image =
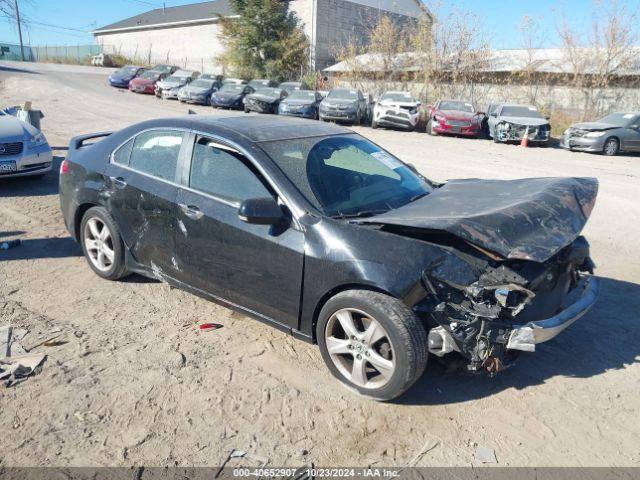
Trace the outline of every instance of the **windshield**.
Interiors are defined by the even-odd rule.
[[[141,75],[141,78],[153,80],[156,80],[161,75],[157,72],[147,71]]]
[[[245,85],[231,84],[226,84],[219,90],[222,92],[236,92],[240,93],[241,92],[245,89]]]
[[[378,214],[404,205],[431,192],[431,187],[425,181],[399,160],[359,135],[354,134],[265,142],[260,144],[266,152],[314,206],[329,216],[366,216]]]
[[[470,103],[459,101],[441,101],[438,107],[439,110],[448,111],[460,111],[472,113],[475,111],[473,105]]]
[[[532,118],[542,118],[541,114],[538,111],[535,107],[519,106],[504,106],[501,112],[501,116],[521,117]]]
[[[172,83],[182,83],[186,82],[186,77],[182,77],[174,75],[171,75],[165,79],[165,82]]]
[[[122,68],[117,72],[123,75],[135,75],[137,72],[139,68],[137,67],[131,66],[127,66]]]
[[[263,95],[274,97],[278,97],[282,94],[282,90],[281,89],[273,88],[261,88],[256,91],[256,93]]]
[[[198,78],[202,80],[217,80],[218,75],[210,74],[203,73]]]
[[[198,79],[190,83],[191,86],[199,88],[209,88],[213,85],[214,81],[215,80],[207,79]]]
[[[381,102],[385,101],[398,102],[408,102],[415,103],[415,100],[410,93],[406,92],[386,92],[380,99]]]
[[[249,85],[253,87],[268,86],[269,84],[269,80],[262,80],[258,79],[260,80],[253,80],[249,82]]]
[[[349,89],[334,89],[329,92],[327,98],[334,100],[349,100],[351,101],[358,100],[358,91]]]
[[[615,113],[607,116],[597,121],[599,123],[604,123],[611,124],[617,126],[625,126],[631,123],[638,115],[631,113]]]
[[[171,69],[171,66],[167,65],[159,64],[161,65],[157,65],[152,69],[154,70],[162,72],[167,71]]]
[[[308,100],[312,102],[316,100],[316,93],[312,91],[294,90],[288,97],[288,99],[299,100]]]

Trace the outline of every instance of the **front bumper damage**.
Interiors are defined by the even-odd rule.
[[[538,344],[551,340],[588,312],[597,300],[600,282],[592,275],[594,266],[588,255],[588,242],[580,236],[575,242],[544,263],[532,262],[474,262],[468,257],[454,253],[426,271],[422,278],[425,289],[432,294],[414,308],[418,315],[429,320],[428,348],[430,353],[440,357],[452,352],[457,352],[468,360],[467,370],[474,372],[485,371],[492,375],[512,365],[520,351],[533,352]],[[459,261],[464,258],[465,266]]]
[[[496,132],[495,130],[496,139],[501,142],[520,141],[526,136],[529,141],[545,143],[549,141],[550,137],[550,127],[547,125],[535,126],[519,125],[503,122],[496,126]]]

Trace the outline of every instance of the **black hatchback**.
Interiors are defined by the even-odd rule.
[[[388,400],[401,394],[421,376],[429,355],[459,354],[467,360],[469,370],[494,373],[510,364],[518,350],[532,351],[536,344],[554,337],[590,308],[597,294],[597,281],[586,273],[593,270],[587,241],[579,235],[594,204],[598,184],[591,179],[572,178],[501,181],[473,180],[434,184],[384,149],[345,128],[296,118],[252,116],[222,118],[193,115],[187,117],[150,120],[113,133],[89,134],[72,139],[60,175],[61,206],[67,229],[81,245],[90,267],[102,278],[116,280],[132,272],[152,277],[245,313],[311,343],[318,343],[329,370],[347,386],[375,399]]]

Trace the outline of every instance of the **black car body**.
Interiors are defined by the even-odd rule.
[[[323,97],[319,92],[308,90],[295,90],[280,102],[278,112],[280,115],[301,117],[301,118],[318,119],[318,114],[320,102],[322,101]]]
[[[327,96],[321,102],[319,108],[319,118],[323,121],[333,121],[343,123],[359,125],[366,122],[370,109],[370,102],[368,96],[365,96],[361,90],[355,89],[350,89],[340,88],[331,90]]]
[[[288,96],[287,92],[279,88],[263,87],[246,96],[244,100],[244,110],[246,113],[251,112],[255,112],[269,114],[277,114],[280,102]]]
[[[242,109],[244,106],[244,98],[248,95],[254,92],[253,88],[247,85],[232,83],[225,83],[222,87],[211,95],[210,100],[210,105],[215,108]]]
[[[507,181],[465,180],[434,184],[389,153],[348,129],[300,119],[258,116],[223,118],[192,115],[186,117],[151,120],[114,132],[72,138],[60,178],[61,207],[67,229],[82,245],[90,267],[100,276],[114,280],[132,271],[152,277],[238,310],[310,342],[317,342],[330,371],[348,386],[379,400],[397,397],[419,378],[426,364],[427,352],[439,356],[457,350],[467,361],[469,370],[494,373],[509,365],[518,351],[533,351],[537,344],[552,338],[584,314],[595,301],[598,288],[589,254],[589,245],[580,233],[595,203],[597,181],[585,178],[542,178]]]

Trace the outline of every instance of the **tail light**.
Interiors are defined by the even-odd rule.
[[[68,174],[70,170],[69,167],[69,163],[67,159],[63,160],[60,166],[60,175],[67,174]]]

